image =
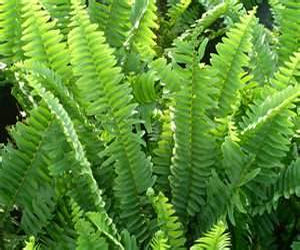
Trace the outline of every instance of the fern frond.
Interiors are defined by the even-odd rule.
[[[152,250],[165,250],[170,249],[170,246],[168,244],[167,239],[162,231],[158,231],[154,236],[152,240],[151,246],[152,248]]]
[[[109,246],[105,239],[101,237],[101,233],[99,231],[95,231],[91,223],[83,219],[79,219],[75,226],[77,233],[78,233],[77,244],[76,250],[87,250],[85,249],[94,250],[100,250],[98,249],[108,250]]]
[[[275,88],[280,90],[283,89],[287,88],[289,86],[297,85],[298,83],[298,79],[297,79],[300,75],[300,50],[296,52],[290,58],[290,60],[285,62],[283,66],[279,68],[279,69],[274,76],[274,77],[271,81],[271,83]]]
[[[39,248],[39,246],[35,244],[35,239],[32,235],[29,239],[30,240],[25,242],[26,244],[24,248],[22,249],[25,250],[38,250]]]
[[[157,180],[155,185],[156,189],[161,191],[166,194],[170,193],[169,181],[169,177],[171,173],[170,167],[171,165],[172,150],[174,145],[173,134],[171,127],[171,122],[170,111],[168,110],[162,114],[162,130],[158,144],[157,148],[154,151],[153,163],[154,163],[153,169],[153,173],[157,176]]]
[[[230,238],[229,233],[226,233],[226,228],[225,224],[221,221],[220,222],[213,226],[212,229],[197,240],[195,245],[193,246],[192,246],[191,250],[229,250],[230,248]]]
[[[31,61],[38,61],[45,64],[66,79],[68,79],[72,76],[70,67],[68,66],[69,62],[69,56],[66,48],[66,44],[62,41],[64,36],[55,28],[56,23],[51,18],[47,11],[42,9],[41,3],[37,0],[22,0],[22,16],[23,20],[22,25],[22,37],[24,54],[26,58]]]
[[[258,82],[259,84],[263,85],[268,82],[273,75],[275,70],[276,63],[276,59],[275,55],[271,49],[269,35],[263,25],[258,24],[254,30],[253,39],[252,37],[253,43],[253,49],[250,58],[250,64],[249,66],[251,70],[251,74],[253,75],[253,80]]]
[[[2,167],[0,170],[0,176],[1,180],[0,187],[0,199],[7,215],[15,204],[23,210],[22,225],[26,231],[31,234],[37,234],[48,223],[51,218],[53,210],[55,206],[55,201],[52,183],[47,167],[50,161],[49,156],[44,150],[44,146],[46,143],[45,138],[53,123],[53,115],[42,105],[30,112],[30,117],[26,120],[24,124],[18,123],[12,134],[17,147],[16,149],[9,145],[2,156],[3,160]],[[42,198],[43,204],[37,201]],[[2,219],[5,219],[5,214]]]
[[[22,20],[21,13],[21,2],[18,0],[2,0],[0,3],[0,54],[3,58],[6,63],[13,63],[20,60],[24,59],[24,52],[22,49],[22,43],[21,39],[22,35],[21,18]]]
[[[250,51],[251,45],[250,41],[255,22],[254,12],[252,11],[248,15],[241,17],[240,23],[237,24],[228,31],[226,39],[225,37],[222,43],[217,46],[217,50],[218,54],[214,54],[211,59],[212,69],[215,73],[217,78],[216,87],[220,90],[217,96],[218,104],[218,109],[215,114],[220,117],[228,115],[231,111],[232,107],[231,107],[236,99],[235,97],[237,92],[242,86],[240,76],[243,71],[242,68],[248,65],[249,59],[245,53]]]
[[[132,116],[136,105],[131,103],[131,91],[127,83],[122,81],[123,76],[120,72],[120,68],[116,67],[116,60],[112,55],[113,51],[104,43],[104,37],[102,32],[96,31],[97,26],[90,23],[87,13],[77,0],[72,1],[73,7],[72,30],[69,35],[69,41],[71,52],[71,61],[75,75],[79,77],[77,84],[82,101],[86,108],[87,114],[94,115],[101,121],[110,123],[110,128],[109,132],[112,139],[108,147],[103,154],[109,157],[110,161],[115,163],[117,176],[115,188],[116,194],[121,210],[121,217],[130,232],[136,234],[140,241],[145,240],[147,228],[145,224],[144,216],[141,212],[141,203],[139,199],[139,195],[145,192],[148,187],[152,186],[153,182],[151,175],[151,166],[149,161],[141,150],[140,144],[141,142],[137,135],[132,132],[132,126],[135,122]]]
[[[285,89],[272,94],[268,93],[262,96],[260,102],[258,99],[253,106],[252,104],[246,113],[246,117],[243,117],[243,121],[241,125],[242,130],[240,134],[241,142],[242,147],[255,156],[255,160],[250,169],[260,168],[261,170],[254,180],[246,185],[247,190],[251,192],[247,194],[250,199],[254,198],[254,202],[261,202],[261,200],[266,199],[264,196],[264,191],[265,187],[275,182],[277,178],[278,170],[282,165],[281,161],[286,155],[289,149],[291,143],[290,138],[293,133],[293,129],[294,125],[291,120],[296,114],[291,110],[296,106],[294,104],[298,99],[300,92],[298,86],[294,87],[289,86]],[[260,198],[257,197],[259,194]]]
[[[188,8],[192,1],[190,0],[180,0],[175,3],[171,4],[169,4],[169,8],[167,14],[170,20],[169,21],[169,26],[172,27],[178,20],[186,9]]]
[[[186,240],[184,236],[182,224],[179,222],[178,217],[175,216],[175,211],[172,205],[169,203],[167,198],[160,191],[158,195],[155,195],[153,189],[148,189],[147,193],[149,197],[157,215],[157,223],[159,227],[161,232],[163,233],[168,245],[173,249],[184,249],[184,247]]]
[[[300,12],[300,2],[296,0],[287,0],[282,2],[283,8],[279,9],[280,13],[280,17],[279,30],[281,34],[279,38],[278,58],[279,62],[279,66],[283,65],[285,61],[287,61],[292,54],[297,51],[300,46],[300,22],[299,18]]]
[[[216,90],[210,85],[206,85],[210,78],[209,73],[206,68],[202,68],[198,63],[196,53],[193,53],[193,45],[185,42],[181,42],[174,56],[175,60],[180,63],[187,63],[186,70],[178,70],[183,78],[181,85],[181,89],[176,93],[175,101],[174,124],[176,128],[174,136],[174,140],[175,146],[172,161],[170,183],[171,185],[172,199],[176,212],[183,221],[188,222],[185,220],[188,215],[192,216],[199,211],[200,207],[204,202],[206,184],[211,172],[210,168],[214,162],[215,139],[209,132],[212,128],[212,123],[210,119],[207,115],[207,110],[212,108],[215,104],[212,97]]]
[[[156,0],[143,0],[139,1],[135,1],[133,21],[132,29],[130,31],[127,39],[124,44],[125,47],[130,50],[132,48],[139,54],[141,55],[142,59],[147,60],[152,59],[156,54],[154,48],[156,45],[156,36],[154,30],[158,29],[157,18],[157,13]]]
[[[131,26],[130,17],[131,19],[131,5],[130,0],[112,0],[112,1],[105,31],[106,39],[107,37],[107,42],[113,47],[119,48],[122,47],[129,33]]]
[[[60,29],[61,33],[64,35],[64,39],[65,41],[70,30],[68,26],[70,22],[71,2],[70,0],[41,0],[41,3],[45,9],[49,12],[50,16],[56,21],[56,27]]]
[[[100,2],[101,1],[93,0],[88,0],[88,11],[90,18],[92,22],[98,24],[100,30],[103,31],[104,31],[107,24],[107,21],[109,17],[110,10],[112,3],[113,0],[104,0]],[[82,4],[84,4],[83,1]]]

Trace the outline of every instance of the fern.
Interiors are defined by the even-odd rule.
[[[162,231],[158,231],[155,235],[153,239],[152,238],[152,243],[151,245],[153,250],[163,250],[170,249],[170,247],[167,243],[167,239],[165,237],[163,232]]]

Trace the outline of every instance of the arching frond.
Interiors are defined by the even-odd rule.
[[[165,237],[163,232],[162,231],[158,231],[154,236],[152,240],[151,246],[153,250],[165,250],[170,249],[170,246],[168,245],[166,237]]]

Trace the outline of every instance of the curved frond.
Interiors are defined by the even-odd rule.
[[[169,21],[169,25],[172,26],[176,23],[186,9],[188,8],[192,1],[190,0],[180,0],[175,3],[169,3],[169,8],[167,14],[170,20]]]
[[[165,250],[170,249],[170,246],[168,244],[167,239],[162,231],[158,231],[154,236],[151,243],[152,250]]]

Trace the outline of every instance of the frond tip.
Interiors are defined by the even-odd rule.
[[[195,245],[192,246],[191,250],[229,250],[230,245],[230,237],[229,233],[226,233],[226,228],[225,224],[221,221],[220,222],[213,226],[212,229],[197,240]]]

